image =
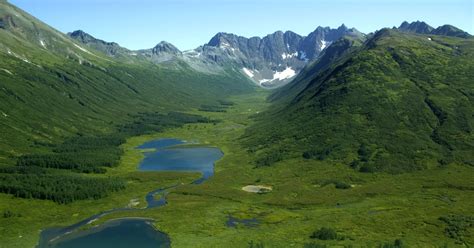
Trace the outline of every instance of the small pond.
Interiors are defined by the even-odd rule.
[[[118,219],[116,220],[109,221],[97,227],[92,228],[86,231],[78,232],[61,237],[51,242],[45,247],[58,248],[126,248],[130,247],[149,248],[161,248],[170,247],[170,242],[167,235],[158,231],[151,225],[150,220],[140,219]]]

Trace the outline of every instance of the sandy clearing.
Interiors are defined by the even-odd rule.
[[[271,186],[257,185],[249,185],[242,187],[242,190],[251,193],[257,193],[261,194],[262,193],[266,193],[271,192],[273,188]]]

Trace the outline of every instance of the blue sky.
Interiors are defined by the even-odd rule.
[[[209,41],[218,32],[227,32],[245,36],[263,36],[278,30],[291,30],[304,36],[319,26],[339,27],[342,23],[349,27],[354,27],[366,33],[385,27],[397,26],[404,20],[411,21],[422,20],[435,27],[444,24],[452,24],[474,35],[474,0],[319,0],[151,0],[8,0],[62,32],[68,32],[81,29],[101,39],[118,42],[122,46],[132,49],[150,48],[163,40],[173,43],[182,50],[194,48]]]

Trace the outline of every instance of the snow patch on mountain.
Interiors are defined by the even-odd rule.
[[[74,46],[83,52],[87,53],[88,54],[104,60],[111,62],[113,62],[113,61],[102,57],[95,54],[80,46],[74,43],[73,44]]]
[[[259,80],[260,85],[264,84],[265,83],[273,81],[274,80],[266,79],[261,79],[263,80]]]
[[[222,48],[231,48],[231,45],[230,44],[226,42],[222,42],[219,47]]]
[[[89,54],[94,55],[94,54],[87,50],[76,44],[73,45],[78,48],[80,50],[84,52]]]
[[[42,47],[46,48],[46,44],[45,43],[43,40],[39,40]]]
[[[293,58],[298,56],[298,53],[296,52],[291,54],[284,53],[282,54],[282,58],[284,59],[288,59]]]
[[[273,80],[283,80],[291,78],[295,76],[296,75],[296,71],[291,68],[292,67],[287,67],[284,71],[278,72],[277,70],[273,76]]]
[[[40,40],[40,43],[42,47],[46,49],[46,45],[44,41],[42,40]]]
[[[321,41],[322,44],[320,49],[321,51],[325,49],[329,44],[330,43],[324,40]]]
[[[11,75],[12,75],[14,74],[10,71],[6,69],[2,68],[0,68],[0,70],[1,70]]]
[[[260,85],[278,80],[281,81],[292,78],[297,74],[295,70],[293,68],[289,67],[282,71],[274,71],[273,78],[271,79],[264,79],[257,81],[261,84]]]
[[[249,77],[252,78],[254,77],[254,73],[249,69],[247,68],[243,68],[244,73]]]
[[[306,53],[304,51],[300,51],[299,53],[299,57],[302,61],[303,60],[307,62],[309,59],[307,57]]]
[[[202,53],[200,52],[195,51],[197,50],[186,50],[185,52],[184,50],[182,54],[190,58],[197,58],[201,57]]]
[[[27,63],[31,64],[31,63],[28,59],[17,54],[13,52],[9,49],[7,49],[7,52],[8,54],[13,56]]]

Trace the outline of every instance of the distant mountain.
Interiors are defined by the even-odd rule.
[[[344,24],[334,30],[328,27],[318,27],[312,32],[306,36],[302,36],[291,31],[284,32],[278,31],[262,38],[258,37],[248,38],[229,33],[219,33],[212,37],[209,42],[193,50],[181,51],[170,43],[163,41],[152,48],[135,51],[130,51],[113,42],[106,42],[96,38],[82,31],[76,31],[69,34],[75,40],[93,49],[113,57],[122,56],[132,61],[136,59],[143,60],[176,68],[186,65],[199,72],[214,74],[221,73],[223,69],[229,67],[238,69],[258,85],[268,88],[275,88],[284,85],[292,80],[309,64],[319,58],[323,50],[340,39],[345,37],[362,42],[366,36],[354,28],[348,28]],[[430,35],[440,35],[467,38],[472,36],[452,25],[445,25],[435,29],[423,21],[417,21],[410,23],[405,21],[397,29],[401,31],[411,33]],[[7,18],[0,22],[0,26],[9,27],[13,25]]]
[[[70,37],[96,50],[100,51],[109,56],[116,57],[114,56],[123,55],[130,55],[131,52],[127,49],[122,47],[118,44],[114,42],[108,42],[98,39],[97,39],[89,34],[81,30],[78,30],[67,34],[70,36]]]
[[[474,123],[474,85],[472,81],[474,77],[474,39],[432,35],[429,39],[413,33],[384,29],[373,34],[363,43],[340,40],[329,46],[318,60],[309,66],[291,83],[277,90],[271,98],[274,104],[267,112],[260,113],[256,124],[247,131],[245,138],[247,145],[258,157],[257,166],[267,166],[284,159],[296,156],[308,159],[338,161],[363,172],[382,171],[397,173],[441,166],[453,163],[474,165],[474,134],[472,130]]]
[[[182,52],[172,44],[165,41],[162,41],[153,48],[151,49],[140,50],[136,52],[138,55],[143,56],[152,61],[156,63],[162,63],[164,62],[176,60],[182,57]]]
[[[424,22],[420,21],[416,21],[411,23],[409,23],[405,21],[405,22],[402,23],[398,29],[402,31],[409,32],[417,33],[422,34],[430,34],[434,29],[434,28]]]
[[[163,41],[153,48],[134,51],[130,51],[112,42],[106,42],[96,38],[82,31],[69,32],[69,36],[89,47],[110,56],[133,56],[139,59],[144,59],[154,63],[175,66],[180,66],[184,63],[199,72],[212,73],[219,73],[228,66],[238,69],[257,84],[266,87],[277,87],[289,82],[310,62],[315,60],[325,48],[342,37],[363,38],[365,35],[353,28],[349,29],[344,24],[337,28],[319,27],[307,36],[302,36],[290,31],[284,32],[279,31],[261,38],[257,37],[248,38],[227,33],[219,33],[212,37],[208,43],[195,49],[182,52],[170,43]]]
[[[432,31],[432,34],[440,35],[457,37],[466,38],[472,37],[470,34],[458,28],[451,25],[444,25],[442,26],[441,26]]]
[[[152,49],[152,53],[157,55],[163,53],[173,54],[176,55],[181,54],[181,51],[173,45],[172,44],[165,41],[163,41],[158,44]]]
[[[194,55],[214,62],[222,65],[227,64],[237,65],[249,77],[262,86],[273,87],[286,83],[299,73],[306,65],[310,61],[316,59],[321,52],[333,42],[344,36],[361,37],[364,35],[355,29],[350,29],[343,25],[336,29],[332,29],[328,27],[319,27],[307,36],[302,36],[290,31],[284,32],[279,31],[262,38],[258,37],[248,38],[226,33],[219,33],[212,38],[207,44],[195,50]]]
[[[416,22],[409,23],[405,21],[399,26],[398,30],[406,32],[408,32],[420,34],[427,34],[440,35],[465,38],[471,37],[471,35],[464,31],[458,28],[451,25],[444,25],[439,27],[435,29],[429,25],[424,22],[418,21],[414,21]]]

